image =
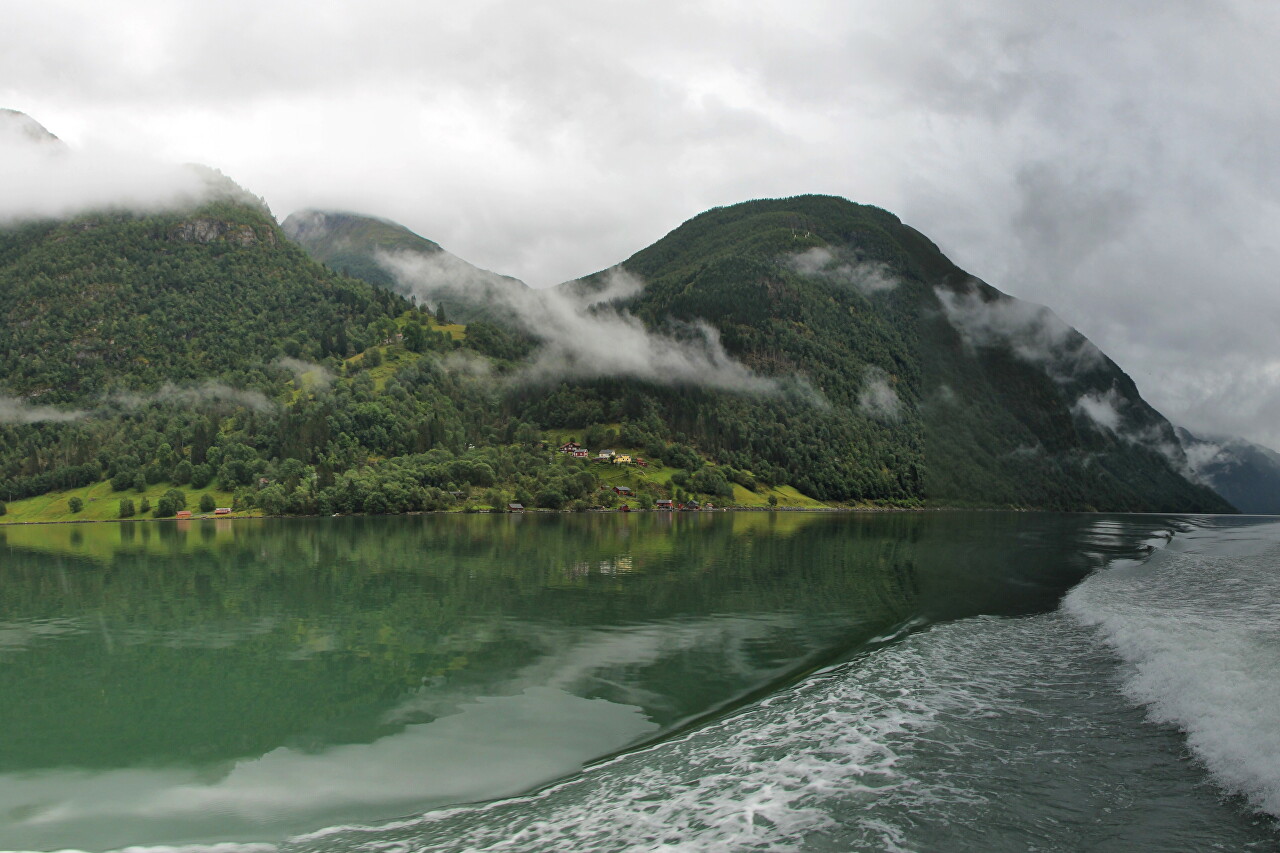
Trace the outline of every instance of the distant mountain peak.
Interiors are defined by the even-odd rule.
[[[30,143],[47,144],[52,144],[62,147],[64,143],[40,123],[25,113],[16,110],[5,108],[0,108],[0,142],[6,138]]]

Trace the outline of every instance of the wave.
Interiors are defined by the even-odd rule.
[[[1280,524],[1197,530],[1141,564],[1123,566],[1090,577],[1067,596],[1063,608],[1083,624],[1097,629],[1103,639],[1127,664],[1123,674],[1123,693],[1144,708],[1151,722],[1175,726],[1185,733],[1189,747],[1221,785],[1272,816],[1280,816]]]

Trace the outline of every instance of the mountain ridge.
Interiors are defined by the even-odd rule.
[[[1127,374],[1048,310],[1010,298],[960,270],[931,241],[887,211],[828,195],[756,200],[700,213],[615,267],[568,285],[536,292],[517,280],[479,269],[393,222],[342,212],[299,212],[278,226],[264,203],[215,171],[205,170],[143,211],[106,204],[74,216],[28,219],[0,228],[0,489],[10,499],[69,488],[138,493],[170,483],[164,515],[184,500],[182,489],[219,487],[239,508],[269,512],[396,512],[505,501],[548,507],[610,505],[623,486],[647,502],[658,496],[760,505],[786,495],[844,506],[964,505],[1056,509],[1230,511],[1225,500],[1181,475],[1187,459],[1168,422],[1144,402]],[[650,463],[599,467],[543,448],[576,436]]]

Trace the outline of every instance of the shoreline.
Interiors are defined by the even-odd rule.
[[[361,513],[322,515],[203,515],[180,519],[171,516],[159,518],[73,519],[22,521],[0,521],[0,528],[39,525],[84,524],[120,524],[137,523],[282,519],[349,518],[369,517],[386,518],[455,514],[460,515],[573,515],[606,514],[628,515],[638,513],[685,515],[731,512],[760,513],[840,513],[922,512],[937,511],[963,511],[965,508],[947,507],[779,507],[717,507],[713,509],[683,510],[635,509],[625,511],[618,509],[559,510],[544,508],[528,509],[516,512],[488,510],[469,511],[464,509],[426,510],[403,513],[369,514]],[[995,511],[1024,511],[1020,510],[990,510]]]

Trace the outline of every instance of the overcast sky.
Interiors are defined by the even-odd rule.
[[[1174,421],[1199,430],[1231,432],[1280,448],[1280,290],[1276,281],[1280,211],[1280,5],[1270,0],[1081,0],[1053,3],[999,0],[609,2],[604,0],[444,4],[419,0],[39,2],[0,1],[0,105],[28,112],[75,148],[108,149],[215,166],[268,201],[278,217],[308,206],[348,208],[397,220],[472,262],[544,286],[613,265],[707,207],[756,198],[819,191],[885,207],[933,238],[963,268],[1011,294],[1049,305],[1131,372],[1145,396]]]

